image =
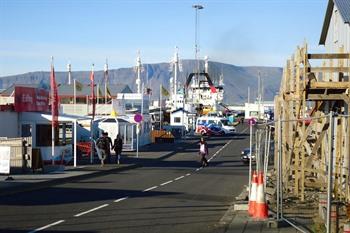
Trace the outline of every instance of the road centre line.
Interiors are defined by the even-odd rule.
[[[181,176],[174,179],[176,181],[181,179],[185,177],[186,176]]]
[[[114,200],[115,203],[120,202],[129,198],[127,195],[126,197],[120,198],[116,200]]]
[[[79,217],[83,215],[87,214],[96,210],[109,206],[109,204],[105,204],[97,207],[84,212],[82,212],[78,214],[74,215],[74,217]]]
[[[147,189],[143,190],[143,192],[146,192],[157,188],[159,186],[155,186],[151,187]]]
[[[42,227],[41,227],[29,232],[30,233],[34,233],[48,228],[59,224],[63,222],[65,222],[65,220],[60,220],[55,222]]]
[[[173,180],[172,180],[165,182],[159,185],[162,186],[163,186],[173,182]]]
[[[190,176],[191,174],[192,173],[187,173],[186,176]]]

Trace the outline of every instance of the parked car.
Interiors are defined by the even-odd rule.
[[[249,164],[250,157],[251,156],[250,149],[250,148],[246,148],[242,150],[241,153],[241,161],[245,164]],[[252,158],[252,162],[255,162],[256,161],[254,149],[253,151],[252,155],[253,154],[251,158]]]
[[[211,124],[207,126],[209,129],[210,135],[218,135],[216,136],[224,135],[225,133],[223,129],[219,126],[215,124]]]
[[[223,135],[225,134],[224,130],[220,127],[215,124],[203,124],[205,125],[200,125],[200,127],[198,129],[201,135],[211,136],[214,135],[218,136]]]
[[[204,125],[206,127],[212,124],[214,124],[219,127],[223,130],[224,134],[234,134],[236,131],[235,127],[229,124],[229,120],[223,117],[219,117],[215,116],[216,117],[210,116],[200,116],[202,117],[198,117],[196,121],[196,128],[195,132],[198,133],[202,134]]]

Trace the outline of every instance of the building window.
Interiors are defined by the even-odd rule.
[[[174,123],[181,123],[181,118],[179,117],[175,117],[174,119]]]
[[[55,127],[55,144],[56,146],[60,146],[70,144],[72,143],[72,139],[73,135],[72,134],[72,124],[60,124],[59,127]],[[37,124],[36,127],[36,146],[51,146],[52,142],[51,143],[52,135],[52,129],[50,124]]]

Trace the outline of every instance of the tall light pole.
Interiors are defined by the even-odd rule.
[[[198,54],[199,50],[198,39],[198,28],[199,20],[198,11],[204,8],[202,5],[196,4],[192,6],[195,10],[195,59],[197,64],[196,65],[196,73],[199,73],[199,63]],[[199,78],[197,74],[197,79]]]
[[[138,54],[136,67],[137,75],[136,83],[137,87],[137,93],[140,94],[141,92],[141,73],[142,65],[140,55],[140,50],[138,50]]]

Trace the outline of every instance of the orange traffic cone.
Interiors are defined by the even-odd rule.
[[[258,179],[257,175],[255,171],[253,171],[252,182],[251,186],[251,190],[249,199],[248,208],[248,212],[250,216],[254,216],[256,202],[257,190],[257,185]]]
[[[263,172],[259,172],[258,177],[257,193],[256,200],[255,208],[254,217],[258,219],[267,219],[268,217],[268,208],[267,204],[265,200],[264,183],[264,181]]]

